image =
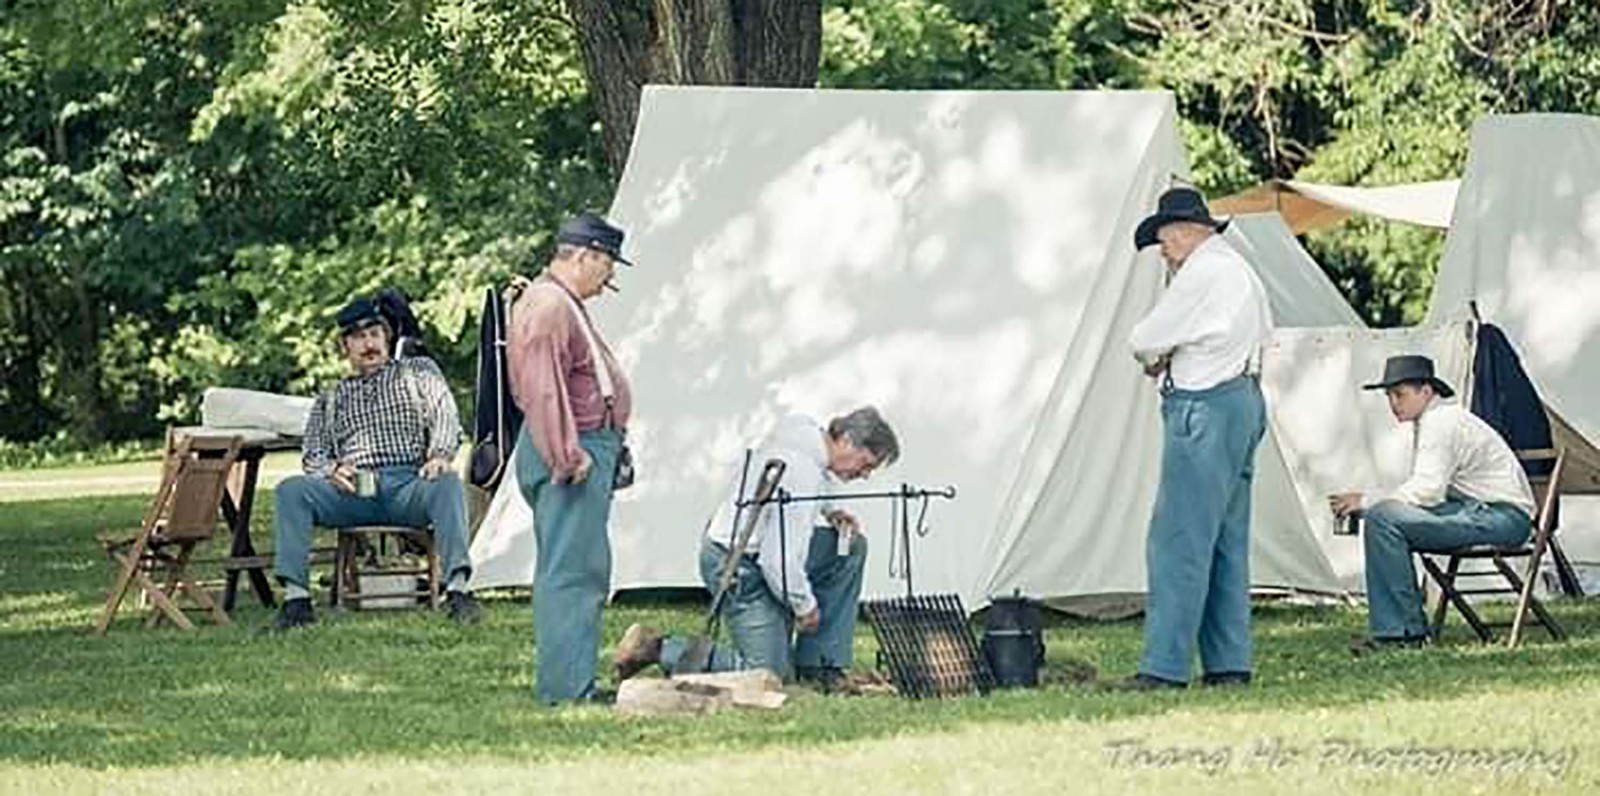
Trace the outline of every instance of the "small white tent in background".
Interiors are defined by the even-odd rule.
[[[1164,93],[1032,92],[840,92],[714,88],[650,88],[643,95],[638,132],[611,216],[631,233],[628,248],[640,265],[622,276],[623,291],[595,308],[634,381],[639,410],[630,432],[640,468],[640,483],[620,496],[613,512],[614,588],[697,586],[696,541],[744,445],[787,411],[825,417],[863,403],[878,404],[900,433],[905,458],[878,481],[959,488],[958,499],[930,508],[931,534],[913,543],[916,590],[959,592],[971,607],[1016,588],[1047,599],[1143,591],[1143,539],[1161,456],[1157,395],[1124,348],[1128,330],[1158,297],[1163,273],[1154,252],[1134,253],[1131,230],[1173,178],[1187,173],[1172,97]],[[1259,584],[1329,592],[1338,588],[1280,460],[1263,468],[1253,571]],[[532,519],[510,480],[500,490],[473,546],[474,587],[528,584],[533,570]],[[904,589],[889,576],[888,505],[857,506],[873,546],[866,591],[882,596]],[[1283,251],[1293,240],[1264,220],[1254,245]],[[1349,311],[1326,300],[1315,323],[1341,323]],[[1306,282],[1301,274],[1267,279],[1269,285]],[[1279,310],[1309,301],[1299,295],[1273,302]]]
[[[1557,423],[1567,427],[1558,436],[1583,459],[1569,469],[1568,491],[1600,492],[1600,457],[1590,444],[1600,440],[1600,118],[1574,115],[1534,114],[1486,117],[1475,126],[1453,226],[1448,235],[1430,306],[1430,319],[1460,315],[1474,305],[1483,320],[1501,327],[1518,351],[1523,364]],[[1600,563],[1600,497],[1564,500],[1562,541],[1570,558]]]

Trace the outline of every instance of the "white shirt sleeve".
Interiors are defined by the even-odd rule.
[[[1388,494],[1386,498],[1421,507],[1430,507],[1442,503],[1446,498],[1450,482],[1456,466],[1456,436],[1459,425],[1451,414],[1437,410],[1428,410],[1416,420],[1416,442],[1411,475],[1405,482]]]
[[[1130,335],[1130,344],[1136,356],[1148,363],[1182,345],[1194,342],[1204,334],[1203,323],[1206,317],[1204,312],[1208,291],[1202,280],[1193,278],[1192,272],[1187,273],[1199,263],[1185,264],[1170,283],[1153,309],[1135,326]]]
[[[768,504],[758,527],[758,562],[769,589],[774,595],[780,595],[798,617],[816,608],[816,601],[805,571],[812,533],[817,522],[821,502],[809,501],[782,506],[776,503]],[[821,473],[806,463],[803,456],[791,451],[784,451],[780,456],[788,466],[780,483],[783,489],[795,496],[816,495],[824,486]],[[778,520],[781,507],[783,511],[782,534]]]

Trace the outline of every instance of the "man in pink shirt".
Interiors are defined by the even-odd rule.
[[[514,456],[520,488],[534,516],[537,563],[533,586],[537,664],[536,695],[544,702],[600,699],[595,677],[603,605],[610,587],[611,558],[607,530],[611,498],[632,403],[628,382],[582,306],[608,286],[620,257],[624,233],[598,216],[587,212],[565,223],[558,234],[555,256],[540,276],[529,284],[514,304],[508,335],[508,364],[513,395],[525,418]]]

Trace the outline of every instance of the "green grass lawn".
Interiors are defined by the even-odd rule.
[[[1600,602],[1554,604],[1574,639],[1558,646],[1539,639],[1515,652],[1472,644],[1460,629],[1438,648],[1356,660],[1344,648],[1365,621],[1359,609],[1262,606],[1256,613],[1258,684],[1250,689],[1154,694],[1107,693],[1061,681],[1039,690],[923,704],[892,698],[799,696],[781,711],[666,720],[620,720],[601,708],[542,708],[533,701],[531,612],[525,596],[491,596],[483,625],[459,630],[439,616],[419,612],[322,615],[318,627],[282,636],[258,634],[271,613],[247,601],[234,627],[146,631],[127,612],[105,639],[88,635],[110,573],[93,540],[97,531],[135,526],[145,497],[114,495],[0,502],[0,662],[0,793],[212,792],[277,794],[287,792],[638,793],[677,789],[699,793],[1379,793],[1592,793],[1600,791],[1600,742],[1588,727],[1600,704]],[[1098,624],[1060,620],[1048,632],[1052,671],[1086,661],[1110,678],[1132,671],[1140,648],[1138,622]],[[698,624],[698,605],[634,602],[607,610],[607,646],[634,620],[689,630]],[[858,666],[873,660],[870,630],[858,634]],[[270,494],[262,494],[256,522],[270,529]]]

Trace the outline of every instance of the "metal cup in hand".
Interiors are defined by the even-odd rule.
[[[374,471],[366,470],[356,470],[355,477],[356,496],[363,498],[376,498],[378,491],[378,484],[377,475]]]
[[[1360,519],[1357,513],[1352,512],[1342,517],[1335,516],[1334,535],[1345,536],[1358,536]]]

